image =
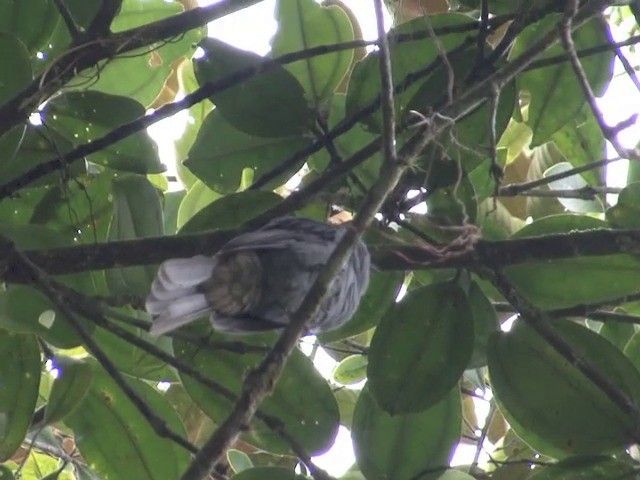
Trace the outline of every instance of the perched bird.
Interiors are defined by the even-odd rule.
[[[146,301],[146,309],[154,318],[151,328],[151,334],[159,335],[176,329],[208,314],[213,327],[222,332],[245,333],[283,328],[288,324],[345,231],[344,227],[334,226],[304,218],[282,217],[272,221],[260,229],[237,236],[224,245],[218,253],[212,256],[197,255],[191,258],[167,260],[161,265]],[[338,328],[352,317],[368,285],[370,265],[370,256],[364,243],[358,242],[335,279],[316,316],[309,325],[309,334]]]

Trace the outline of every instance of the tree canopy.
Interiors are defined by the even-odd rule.
[[[639,2],[584,1],[426,0],[369,2],[378,24],[378,39],[364,40],[358,18],[340,1],[278,0],[273,13],[279,27],[264,58],[207,36],[207,23],[257,4],[260,0],[226,0],[200,8],[191,0],[0,0],[0,462],[0,479],[150,479],[324,480],[332,478],[311,459],[332,446],[340,424],[351,430],[356,462],[342,480],[508,479],[527,480],[640,478],[640,175],[638,149],[624,147],[617,134],[634,124],[635,116],[615,125],[607,124],[595,100],[622,75],[636,82],[635,103],[640,106],[639,58],[633,49],[640,26]],[[348,231],[287,328],[278,333],[232,336],[213,331],[206,320],[158,339],[149,334],[144,302],[160,261],[216,252],[228,239],[280,216],[293,214],[323,221],[351,221]],[[337,330],[300,340],[333,275],[359,237],[367,243],[374,265],[370,285],[353,319]],[[188,113],[175,147],[177,175],[169,172],[146,128],[179,112]],[[312,364],[320,347],[338,363],[330,379],[323,377]],[[623,188],[612,188],[609,163],[631,160]],[[453,451],[465,445],[476,449],[468,465],[450,467]],[[392,12],[393,27],[384,33],[383,9]],[[300,352],[299,342],[314,343],[311,357]],[[627,37],[615,42],[612,28]]]

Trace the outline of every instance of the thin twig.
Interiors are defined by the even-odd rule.
[[[382,0],[374,0],[374,4],[378,37],[379,55],[380,59],[379,63],[381,92],[382,134],[382,142],[385,161],[395,163],[396,161],[396,146],[394,93],[394,87],[392,73],[389,43],[385,30],[384,21],[384,9],[382,4]]]

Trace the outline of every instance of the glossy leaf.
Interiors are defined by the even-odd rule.
[[[54,367],[58,373],[51,390],[46,407],[44,421],[49,425],[57,422],[65,418],[81,402],[91,386],[93,375],[93,369],[90,363],[83,359],[74,359],[73,357],[57,356],[55,360]]]
[[[36,404],[40,375],[40,353],[36,337],[31,335],[12,334],[0,328],[0,383],[2,390],[0,397],[0,423],[2,427],[0,431],[0,462],[9,459],[20,446],[27,433]]]
[[[129,98],[92,91],[69,92],[54,98],[48,102],[42,112],[48,126],[65,137],[76,146],[96,140],[116,128],[145,115],[145,110],[141,104]],[[164,168],[158,158],[156,145],[144,131],[132,135],[88,156],[88,161],[114,169],[143,174],[163,172]]]
[[[366,355],[350,355],[341,361],[336,367],[333,372],[333,379],[338,383],[345,385],[353,384],[361,381],[366,378],[368,359]]]
[[[354,414],[352,433],[357,464],[366,478],[387,478],[397,480],[409,480],[419,477],[423,479],[435,479],[448,467],[454,446],[459,439],[461,424],[461,412],[460,395],[457,388],[452,389],[446,397],[430,408],[418,413],[390,415],[379,407],[369,390],[366,386],[361,392]]]
[[[191,459],[188,452],[171,441],[158,435],[142,415],[104,370],[95,365],[94,379],[88,392],[81,404],[66,418],[65,423],[74,430],[77,446],[85,460],[93,466],[96,471],[104,477],[121,478],[134,478],[142,480],[174,480],[179,477]],[[164,419],[168,427],[185,437],[184,429],[177,414],[163,396],[145,383],[127,378],[126,380],[154,413]]]
[[[201,211],[217,200],[221,198],[221,195],[210,188],[202,181],[196,179],[184,196],[178,207],[177,216],[177,226],[178,230],[182,229],[187,223]]]
[[[308,358],[298,351],[293,352],[272,394],[261,404],[260,411],[277,418],[286,426],[287,433],[295,438],[306,452],[312,454],[326,449],[334,439],[339,421],[338,407],[328,384],[315,369]],[[208,347],[174,339],[174,348],[176,356],[219,384],[238,395],[246,372],[260,361],[271,344],[274,337],[270,335],[255,335],[243,337],[243,342],[253,346],[264,347],[265,351],[238,353],[214,345],[218,342],[231,338],[214,332],[209,336]],[[181,375],[183,384],[197,405],[216,422],[224,420],[235,402],[226,398],[195,381],[186,375]],[[243,437],[245,441],[275,453],[289,453],[289,447],[276,432],[270,429],[257,417]]]
[[[235,192],[239,188],[244,168],[252,169],[256,178],[268,172],[308,145],[309,140],[301,136],[282,137],[276,138],[255,137],[238,130],[228,123],[217,108],[206,117],[184,164],[193,174],[216,192],[225,193]],[[301,160],[287,169],[266,186],[273,188],[286,182],[301,166],[305,159]]]
[[[585,102],[583,90],[579,85],[571,65],[567,62],[560,62],[551,66],[529,70],[517,76],[518,89],[527,91],[531,96],[528,111],[527,123],[533,131],[532,145],[536,146],[548,141],[552,135],[570,121],[582,108]],[[611,79],[614,54],[610,52],[603,52],[596,55],[581,58],[581,64],[594,91],[599,95],[604,87]],[[515,58],[524,53],[537,40],[554,28],[558,28],[558,23],[561,19],[561,14],[548,15],[542,20],[528,27],[519,34],[510,54],[510,58]],[[580,50],[609,42],[608,36],[599,20],[594,19],[572,32],[575,49]],[[564,48],[558,43],[536,58],[541,59],[564,54]]]
[[[163,219],[159,193],[145,177],[132,175],[117,177],[113,182],[113,195],[114,211],[108,234],[108,240],[123,240],[163,235]],[[105,275],[109,288],[113,294],[131,294],[146,295],[150,284],[155,276],[155,268],[148,266],[141,266],[137,267],[115,268],[105,271]]]
[[[255,74],[248,80],[213,95],[212,100],[225,119],[237,129],[251,135],[263,137],[285,137],[302,134],[311,130],[313,126],[314,117],[306,102],[303,89],[294,76],[279,65],[264,73]],[[213,38],[202,40],[200,46],[205,52],[205,56],[194,61],[196,76],[201,86],[207,82],[222,82],[225,78],[247,69],[258,69],[263,60],[260,56],[233,47]]]
[[[323,6],[312,0],[301,0],[294,2],[280,0],[276,5],[275,17],[278,22],[279,28],[272,40],[271,56],[275,57],[288,53],[300,51],[322,45],[340,44],[354,39],[354,32],[348,16],[340,6],[336,5]],[[316,108],[329,99],[347,72],[353,58],[353,50],[349,49],[309,58],[288,64],[284,67],[295,76],[303,87],[307,97]]]
[[[370,346],[368,370],[368,386],[379,406],[392,415],[402,413],[423,411],[440,401],[457,384],[471,357],[473,345],[473,316],[465,293],[456,284],[445,283],[426,286],[412,291],[399,303],[393,305],[388,309],[376,331]]]
[[[523,321],[517,321],[509,332],[496,334],[490,339],[488,354],[491,385],[505,417],[520,436],[536,450],[556,456],[558,450],[570,454],[595,454],[625,447],[634,435],[630,413],[621,409],[571,362],[565,359],[543,338]],[[640,374],[618,349],[597,334],[573,322],[565,321],[554,324],[555,329],[580,357],[585,359],[635,403],[640,399]],[[511,423],[512,416],[518,423]]]
[[[539,262],[533,261],[505,268],[506,273],[520,293],[537,306],[546,309],[562,308],[584,303],[596,303],[624,296],[640,290],[640,259],[629,254],[577,257]],[[609,224],[592,217],[572,215],[556,215],[537,220],[518,231],[512,238],[522,238],[548,234],[603,228],[609,228]]]

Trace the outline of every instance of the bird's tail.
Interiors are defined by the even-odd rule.
[[[217,262],[214,258],[198,255],[190,258],[169,260],[162,263],[146,300],[146,310],[155,317],[149,332],[154,335],[160,335],[176,329],[200,317],[209,312],[211,308],[206,299],[204,294],[198,291],[198,285],[210,278]]]

